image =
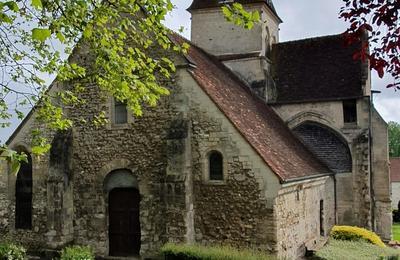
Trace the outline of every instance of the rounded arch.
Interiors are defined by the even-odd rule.
[[[118,169],[111,172],[105,177],[103,187],[104,192],[108,193],[112,190],[116,188],[134,188],[138,190],[139,190],[139,187],[137,179],[129,169]]]
[[[10,149],[20,153],[23,152],[28,154],[29,152],[29,155],[32,151],[31,148],[27,143],[23,142],[17,142],[17,143],[10,145]]]
[[[108,231],[108,247],[109,255],[114,256],[131,256],[140,254],[141,242],[141,235],[140,196],[139,187],[137,179],[129,169],[118,169],[112,171],[105,177],[103,187],[104,191],[107,195],[107,201],[106,209],[108,217],[107,219]]]
[[[331,128],[319,123],[310,121],[306,121],[293,128],[293,131],[308,148],[311,152],[331,170],[336,173],[345,172],[352,172],[352,156],[347,141],[337,132]]]
[[[130,160],[122,158],[118,159],[116,159],[108,162],[100,168],[97,175],[97,179],[98,185],[103,185],[104,181],[108,174],[109,174],[115,170],[122,169],[126,169],[132,172],[132,173],[136,173],[137,169],[133,166],[133,164]]]
[[[222,148],[224,147],[216,146],[212,146],[202,152],[203,175],[203,179],[205,182],[218,183],[225,182],[228,176],[227,175],[228,163],[227,163],[229,160],[227,156],[226,151]],[[218,168],[220,168],[220,173],[217,178],[213,178],[211,172],[211,168],[213,167],[211,164],[211,160],[209,159],[215,159],[217,164]],[[213,158],[210,157],[213,156]],[[216,177],[218,176],[213,176]]]
[[[328,126],[328,127],[336,130],[333,126],[333,119],[328,115],[315,111],[304,111],[296,114],[286,121],[287,125],[292,129],[304,123],[309,121],[311,122],[315,122]]]

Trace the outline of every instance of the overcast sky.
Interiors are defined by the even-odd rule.
[[[346,27],[348,26],[345,22],[338,19],[338,13],[340,8],[343,3],[342,0],[275,0],[274,3],[277,13],[283,21],[280,27],[280,41],[285,41],[340,33],[345,31]],[[378,110],[386,121],[395,121],[400,122],[400,109],[397,109],[397,105],[400,98],[400,92],[395,92],[384,87],[392,80],[388,77],[383,80],[379,78],[373,73],[372,89],[383,91],[375,97],[375,105]],[[176,5],[176,9],[168,18],[166,22],[167,26],[177,31],[182,26],[186,27],[183,34],[186,38],[190,38],[190,15],[185,9],[191,4],[192,0],[173,0],[172,2]],[[6,129],[0,129],[0,141],[6,140],[13,130],[17,127],[18,123],[14,122],[13,127]]]

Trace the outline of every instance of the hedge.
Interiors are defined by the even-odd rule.
[[[363,228],[350,226],[334,226],[331,231],[330,236],[335,239],[340,240],[346,240],[353,241],[364,240],[370,243],[377,245],[381,247],[386,247],[385,245],[380,238],[380,237],[373,232]]]

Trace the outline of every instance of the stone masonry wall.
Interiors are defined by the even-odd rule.
[[[15,195],[16,175],[9,174],[9,169],[6,164],[4,168],[4,174],[5,178],[1,180],[1,185],[5,187],[1,192],[0,197],[4,198],[3,202],[6,207],[7,212],[1,220],[4,228],[0,233],[3,239],[10,239],[18,242],[24,245],[27,249],[32,250],[51,247],[46,236],[51,222],[48,218],[48,201],[47,186],[49,167],[48,163],[49,159],[48,155],[40,156],[32,156],[32,228],[28,230],[15,228]],[[9,148],[30,153],[31,130],[36,128],[44,130],[43,136],[52,139],[52,133],[43,129],[41,125],[34,120],[33,115],[24,126],[19,130],[18,135],[14,137],[9,145]]]
[[[178,241],[183,241],[185,232],[184,217],[184,211],[179,207],[180,211],[175,210],[175,205],[184,205],[181,199],[184,194],[183,184],[167,178],[167,143],[169,130],[176,113],[170,103],[170,97],[164,97],[156,108],[145,108],[144,115],[138,119],[131,116],[126,125],[116,125],[110,124],[98,128],[82,124],[77,124],[74,129],[73,169],[74,197],[75,214],[74,219],[74,235],[76,243],[90,245],[96,249],[97,254],[108,255],[108,194],[104,192],[104,179],[112,170],[121,169],[129,169],[137,180],[141,197],[140,206],[141,241],[141,254],[145,255],[153,253],[168,239],[166,232],[166,224],[170,219],[178,229],[169,234]],[[93,102],[87,103],[85,107],[69,112],[74,117],[90,117],[102,110],[111,111],[109,107],[112,103],[108,97],[101,96],[97,88],[91,87],[85,97]],[[176,191],[168,194],[177,197],[164,196],[169,188]],[[112,122],[112,117],[109,113],[108,117]],[[169,202],[166,209],[165,200]],[[168,231],[175,230],[171,226]]]
[[[208,181],[205,177],[203,173],[208,171],[204,166],[201,160],[195,161],[193,166],[194,182],[195,231],[196,237],[196,241],[209,244],[228,244],[241,247],[259,247],[265,250],[274,239],[271,237],[273,228],[272,210],[267,208],[267,200],[262,198],[263,191],[260,188],[248,158],[237,156],[229,156],[229,142],[226,137],[224,130],[221,129],[219,124],[203,117],[199,117],[194,121],[193,134],[194,141],[193,148],[197,151],[202,150],[201,146],[206,146],[205,149],[212,147],[219,151],[221,151],[224,157],[226,170],[223,182],[218,182]]]
[[[278,256],[287,259],[295,259],[305,254],[305,246],[309,244],[313,245],[315,240],[318,244],[318,241],[321,237],[320,230],[320,201],[323,200],[323,228],[324,236],[328,236],[331,228],[335,224],[334,203],[334,185],[332,177],[325,177],[298,183],[290,184],[283,188],[276,199],[274,208],[277,224]]]
[[[185,84],[185,90],[189,97],[190,111],[188,111],[192,123],[191,133],[193,188],[194,227],[194,242],[205,244],[228,244],[238,247],[251,247],[270,252],[276,253],[276,229],[273,211],[273,199],[280,187],[278,179],[269,169],[252,148],[202,90],[198,87],[188,73],[182,73],[181,77]],[[224,181],[210,181],[208,174],[208,153],[214,150],[219,151],[223,156],[223,167]]]
[[[337,183],[337,202],[338,224],[354,225],[361,226],[372,229],[372,210],[370,180],[369,134],[369,100],[367,98],[357,100],[357,124],[345,124],[343,117],[343,109],[341,101],[314,102],[297,104],[278,105],[274,106],[279,115],[286,121],[289,127],[294,128],[305,122],[317,122],[331,129],[347,141],[352,157],[352,171],[340,173],[336,175]],[[382,128],[382,122],[377,122],[378,132],[380,134],[387,132]],[[382,140],[380,146],[384,144]],[[388,189],[384,191],[388,194]]]
[[[372,147],[373,155],[372,153],[373,166],[371,170],[373,179],[374,208],[375,226],[376,232],[385,240],[390,240],[391,238],[392,215],[390,191],[389,157],[387,124],[386,123],[375,109],[373,109],[372,118]]]
[[[8,193],[7,191],[8,187],[7,182],[8,174],[7,163],[4,161],[0,161],[0,234],[4,234],[8,233],[8,222],[9,224],[8,218],[9,212],[8,210],[9,206]]]

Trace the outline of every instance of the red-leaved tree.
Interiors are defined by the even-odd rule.
[[[354,58],[359,58],[370,61],[371,69],[376,70],[381,79],[386,72],[394,78],[394,82],[386,86],[400,91],[400,0],[343,0],[346,5],[340,9],[340,17],[349,22],[350,26],[346,32],[346,38],[349,43],[362,40],[368,31],[368,43],[365,40],[360,51],[354,54]],[[372,47],[367,46],[369,41]]]

